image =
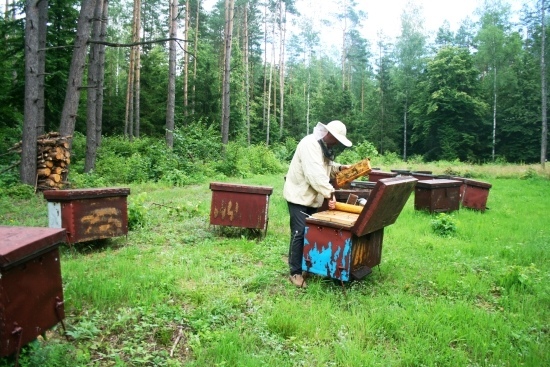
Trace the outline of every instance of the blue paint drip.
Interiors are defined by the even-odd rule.
[[[343,250],[339,246],[333,254],[332,250],[333,246],[331,241],[326,246],[319,246],[316,242],[315,244],[308,254],[311,261],[311,267],[308,269],[305,259],[303,259],[302,266],[303,270],[322,275],[327,275],[333,278],[339,279],[343,281],[349,281],[349,272],[346,270],[340,270],[340,276],[335,275],[338,270],[337,265],[339,257],[343,255],[342,264],[346,268],[346,256],[348,256],[351,250],[351,239],[346,239]],[[309,244],[308,239],[304,239],[304,244]],[[316,250],[320,247],[321,247],[321,250]],[[328,269],[328,275],[326,272]]]

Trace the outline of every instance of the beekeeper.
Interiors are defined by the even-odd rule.
[[[302,265],[305,221],[307,217],[315,213],[322,204],[324,199],[328,200],[329,209],[334,209],[335,205],[333,194],[335,189],[329,182],[338,171],[350,167],[346,165],[342,165],[334,161],[333,147],[339,143],[347,147],[352,146],[352,142],[346,137],[347,129],[341,121],[335,120],[325,124],[319,122],[311,134],[304,137],[299,143],[292,159],[287,173],[283,190],[283,195],[288,204],[291,234],[289,250],[289,257],[290,281],[297,287],[306,288],[307,285],[302,274]]]

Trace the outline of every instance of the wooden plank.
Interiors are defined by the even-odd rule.
[[[351,226],[355,223],[359,215],[357,214],[335,210],[325,211],[316,213],[311,216],[314,218],[323,221],[342,224],[344,225]]]

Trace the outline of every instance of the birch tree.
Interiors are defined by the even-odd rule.
[[[232,39],[233,27],[234,0],[225,0],[225,18],[224,41],[224,64],[223,73],[222,96],[222,120],[221,127],[222,143],[225,147],[228,143],[229,135],[230,111],[230,75]]]
[[[487,77],[484,78],[485,85],[491,96],[492,102],[492,122],[491,145],[491,160],[495,160],[497,141],[497,126],[498,100],[499,94],[504,85],[501,77],[509,66],[508,61],[510,55],[509,50],[509,40],[510,24],[508,20],[509,14],[509,6],[498,1],[497,3],[485,3],[485,7],[481,19],[481,28],[475,39],[478,41],[478,48],[477,59],[481,69]]]
[[[401,34],[398,38],[396,46],[397,64],[397,70],[395,75],[396,83],[400,91],[398,96],[402,106],[403,146],[403,160],[407,161],[408,119],[408,111],[414,89],[418,81],[424,67],[423,58],[425,54],[426,35],[425,37],[423,27],[424,20],[422,16],[422,9],[410,3],[401,16]]]

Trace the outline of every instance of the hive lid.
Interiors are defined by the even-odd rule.
[[[417,181],[414,177],[408,176],[402,176],[398,177],[382,179],[378,181],[376,185],[370,194],[367,202],[351,231],[358,236],[362,236],[380,229],[394,223],[402,210],[414,188]]]
[[[473,186],[490,189],[492,186],[490,183],[474,180],[468,179],[464,179],[464,183],[469,186]]]
[[[458,180],[446,179],[434,179],[430,180],[421,180],[416,183],[416,187],[432,189],[435,188],[456,187],[461,185],[463,183],[462,182]]]
[[[391,177],[395,177],[399,174],[395,172],[392,172],[376,170],[372,169],[370,173],[369,171],[369,176],[378,176]]]
[[[213,191],[219,191],[236,192],[254,194],[271,195],[273,191],[273,187],[237,184],[216,182],[211,182],[209,188]]]
[[[414,188],[417,181],[414,177],[407,176],[382,179],[378,181],[369,196],[367,203],[359,215],[336,210],[317,213],[306,219],[306,223],[349,230],[357,236],[362,236],[380,229],[394,223],[402,210]]]
[[[43,192],[44,198],[48,201],[68,201],[78,199],[89,199],[106,197],[123,196],[127,196],[131,193],[129,188],[89,188],[87,189],[79,189],[57,190],[47,190]]]
[[[45,252],[58,245],[66,240],[66,230],[62,228],[30,227],[22,227],[0,226],[0,268],[4,268]]]

